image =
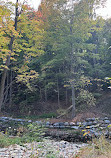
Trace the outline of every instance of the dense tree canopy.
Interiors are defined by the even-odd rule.
[[[94,7],[104,1],[90,0],[72,1],[64,0],[42,0],[41,4],[37,12],[35,10],[26,5],[20,4],[18,0],[17,0],[16,4],[10,3],[0,3],[0,10],[1,15],[0,20],[0,79],[1,83],[0,88],[0,108],[7,111],[7,109],[12,110],[14,106],[18,106],[18,110],[22,113],[26,110],[26,112],[33,111],[34,107],[32,106],[35,102],[44,101],[57,101],[58,106],[60,109],[62,100],[67,106],[72,103],[72,117],[75,117],[76,107],[81,109],[95,105],[95,99],[92,93],[99,90],[98,81],[101,81],[101,88],[106,76],[110,77],[110,64],[111,60],[110,49],[110,44],[111,40],[110,35],[110,27],[111,23],[110,19],[105,20],[100,17],[95,17]],[[13,11],[15,7],[16,12]],[[25,108],[27,105],[27,111]]]

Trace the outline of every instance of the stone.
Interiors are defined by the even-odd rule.
[[[95,137],[97,137],[97,138],[101,136],[102,133],[98,132],[94,132]]]
[[[57,123],[54,123],[53,126],[56,127],[54,126],[59,126],[59,125],[58,121]]]
[[[75,123],[78,125],[76,126],[82,125],[82,123],[80,122]]]
[[[95,129],[89,129],[90,133],[94,134],[96,131]]]
[[[86,118],[87,123],[88,122],[92,121],[92,118]]]
[[[22,125],[24,125],[24,123],[22,122],[19,123]]]
[[[79,129],[84,129],[84,127],[83,126],[79,126]]]
[[[64,123],[65,126],[69,126],[69,123],[67,122]]]
[[[41,126],[42,125],[42,121],[35,121],[36,124]]]
[[[95,121],[96,119],[95,118],[91,118],[91,121]]]
[[[108,120],[108,117],[105,117],[104,120]]]
[[[69,126],[65,126],[65,128],[70,129],[71,128],[70,124]]]
[[[93,125],[93,122],[89,121],[88,123],[87,121],[87,126],[89,126]]]
[[[96,121],[93,121],[92,124],[95,125],[99,122]]]
[[[80,128],[77,126],[72,126],[71,128],[76,130]]]
[[[109,120],[105,120],[103,121],[107,124],[110,124],[110,121]]]
[[[102,124],[104,123],[104,120],[99,120],[99,123]]]
[[[107,133],[109,134],[109,139],[111,139],[111,132]]]
[[[107,124],[101,124],[100,127],[107,127]]]
[[[64,125],[62,126],[63,125],[59,126],[59,128],[64,129],[66,127]]]
[[[87,126],[87,122],[84,121],[82,124],[83,126]]]
[[[105,138],[108,138],[109,137],[109,133],[110,132],[106,131],[104,133]]]
[[[51,123],[50,122],[46,122],[46,125],[50,125]]]
[[[64,122],[59,122],[59,126],[64,126]]]
[[[8,120],[10,118],[6,117],[1,117],[2,120]]]
[[[70,122],[70,126],[74,126],[76,124],[74,122]]]
[[[32,123],[32,120],[29,120],[28,123]]]
[[[107,127],[102,126],[104,127],[99,127],[100,130],[103,130]]]
[[[49,128],[54,128],[54,126],[52,125],[50,125]],[[59,127],[59,126],[58,125],[58,127]]]
[[[100,125],[101,124],[98,124],[94,125],[94,128],[98,128]]]
[[[50,126],[50,122],[46,122],[45,127],[49,128],[48,127]]]

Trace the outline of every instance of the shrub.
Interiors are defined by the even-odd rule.
[[[104,158],[108,158],[111,157],[111,142],[110,144],[109,140],[105,139],[104,136],[102,136],[98,139],[94,139],[93,142],[94,143],[92,143],[87,147],[81,150],[81,151],[78,155],[79,158],[90,158],[88,157],[93,158],[102,158],[100,157]]]
[[[95,106],[95,103],[96,101],[92,93],[91,93],[87,90],[81,89],[81,90],[77,98],[77,103],[81,109],[87,108],[88,107]]]
[[[44,131],[45,133],[45,128],[43,128],[43,126],[38,125],[35,123],[31,124],[29,124],[28,127],[27,131],[28,131],[23,137],[25,138],[27,142],[38,141],[42,141],[43,135],[45,134]]]

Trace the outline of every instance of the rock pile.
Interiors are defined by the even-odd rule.
[[[99,136],[103,135],[107,138],[110,138],[111,140],[111,123],[109,118],[105,117],[103,118],[88,118],[83,122],[75,122],[77,123],[71,122],[60,122],[51,124],[50,122],[46,122],[46,127],[50,129],[59,129],[56,131],[52,130],[48,130],[47,135],[49,135],[58,138],[56,137],[61,137],[62,139],[70,141],[71,140],[85,141],[90,140],[94,137],[101,137]],[[62,129],[65,129],[65,131],[64,133]]]
[[[54,132],[51,131],[54,131],[56,128],[55,137],[58,137],[60,134],[62,138],[62,134],[64,130],[67,134],[69,130],[70,131],[68,137],[68,142],[70,136],[70,139],[74,141],[74,139],[83,140],[92,139],[92,137],[99,137],[101,135],[105,135],[105,137],[110,138],[111,138],[111,122],[109,118],[108,117],[100,118],[87,118],[85,121],[81,122],[60,122],[52,123],[48,121],[49,122],[43,121],[35,121],[22,119],[17,119],[9,117],[0,117],[0,131],[4,131],[5,133],[6,129],[7,129],[13,133],[13,135],[16,135],[17,133],[17,128],[22,125],[23,126],[27,125],[31,123],[34,123],[40,126],[41,127],[43,126],[50,130],[47,130],[46,135],[53,135],[54,138]],[[56,134],[58,134],[61,129],[62,131],[59,135]],[[49,132],[50,131],[52,132]],[[65,134],[64,135],[65,137]]]
[[[80,144],[70,143],[66,141],[57,141],[46,139],[44,139],[43,142],[36,142],[24,144],[24,146],[16,145],[12,145],[6,148],[1,148],[0,151],[0,158],[26,158],[33,157],[44,158],[49,157],[66,158],[70,158],[74,157],[74,156],[80,149],[81,148],[87,145],[88,144],[81,143],[83,144],[78,143]]]

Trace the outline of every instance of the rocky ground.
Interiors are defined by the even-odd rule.
[[[24,144],[24,146],[14,145],[12,145],[6,148],[0,148],[0,158],[74,158],[77,153],[82,147],[87,146],[87,144],[83,143],[70,143],[66,141],[57,141],[48,139],[44,139],[43,142],[36,142]]]

